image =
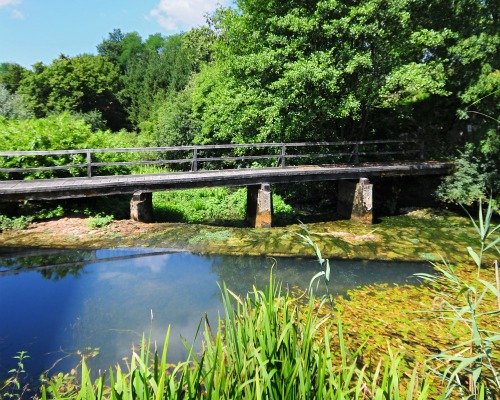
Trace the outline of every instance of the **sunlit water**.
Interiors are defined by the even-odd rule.
[[[274,274],[285,286],[307,288],[311,279],[320,269],[318,263],[312,259],[218,256],[200,255],[156,249],[112,249],[92,251],[36,251],[29,255],[19,253],[0,256],[0,377],[15,366],[14,355],[21,350],[27,351],[30,357],[24,365],[34,378],[46,370],[67,371],[76,365],[81,357],[77,353],[88,348],[99,349],[99,354],[89,362],[93,371],[104,370],[131,355],[131,346],[137,346],[144,334],[161,345],[169,324],[172,330],[168,357],[172,362],[180,360],[187,354],[181,336],[191,343],[202,318],[206,315],[215,328],[221,307],[219,284],[223,282],[233,291],[243,294],[251,290],[254,285],[263,289],[269,280],[271,266],[275,265]],[[411,274],[430,271],[430,267],[424,263],[369,262],[358,261],[332,261],[330,293],[341,294],[354,287],[375,283],[401,284],[415,281]]]

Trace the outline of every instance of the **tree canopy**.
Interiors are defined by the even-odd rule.
[[[26,75],[20,83],[19,92],[24,95],[38,117],[43,117],[54,112],[72,111],[85,113],[98,110],[107,122],[109,127],[113,129],[118,129],[122,127],[124,118],[123,110],[118,100],[117,96],[121,88],[118,69],[103,56],[84,55],[73,57],[67,57],[62,55],[50,65],[46,66],[40,63],[34,66],[34,71]]]
[[[328,140],[413,137],[425,140],[432,157],[451,157],[461,147],[464,166],[476,165],[477,176],[484,180],[483,191],[498,191],[498,162],[491,160],[500,159],[498,134],[500,94],[500,35],[497,0],[293,0],[285,2],[276,0],[237,0],[234,8],[219,8],[210,18],[209,25],[168,37],[158,34],[143,38],[136,32],[125,33],[116,28],[97,47],[98,55],[61,56],[50,65],[34,64],[32,71],[10,63],[0,64],[0,84],[4,87],[2,104],[27,104],[38,118],[64,111],[80,113],[97,128],[101,127],[100,114],[110,129],[115,130],[125,127],[140,131],[145,143],[160,145],[199,143],[314,141]]]

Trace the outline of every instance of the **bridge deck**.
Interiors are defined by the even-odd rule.
[[[118,194],[129,194],[138,191],[159,191],[173,189],[224,186],[243,186],[264,183],[283,183],[351,179],[357,179],[361,177],[400,176],[429,175],[441,175],[448,174],[451,169],[451,163],[433,162],[409,162],[411,163],[342,165],[305,166],[277,168],[239,169],[228,170],[168,173],[164,174],[99,176],[89,178],[81,177],[70,178],[6,181],[0,181],[0,201],[39,200],[46,200],[91,197]]]

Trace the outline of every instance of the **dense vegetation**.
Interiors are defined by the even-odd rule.
[[[430,157],[458,157],[458,172],[441,187],[439,196],[443,201],[471,203],[482,197],[499,197],[500,143],[498,132],[500,90],[498,9],[495,1],[463,0],[452,2],[444,0],[365,0],[358,2],[324,0],[287,2],[255,0],[238,0],[236,8],[220,9],[210,17],[208,26],[193,29],[185,33],[167,37],[157,34],[144,39],[136,32],[126,33],[116,29],[97,46],[97,55],[61,56],[49,65],[38,63],[28,70],[16,64],[0,63],[0,115],[8,119],[51,118],[54,113],[68,112],[86,121],[94,129],[117,131],[124,128],[137,131],[143,145],[177,145],[191,143],[226,143],[416,137],[425,141]],[[11,143],[25,143],[10,131]],[[105,144],[129,144],[109,138]],[[29,143],[25,149],[45,147]],[[56,148],[54,142],[44,148]]]
[[[30,70],[13,63],[0,63],[0,150],[25,150],[228,143],[414,138],[424,142],[430,158],[456,158],[457,172],[445,180],[436,195],[443,201],[470,205],[487,196],[500,200],[500,112],[500,43],[498,3],[491,0],[311,0],[307,1],[237,0],[235,8],[220,9],[210,17],[208,26],[167,37],[157,34],[147,37],[115,30],[97,46],[97,55],[61,56],[48,65],[36,62]],[[498,317],[496,305],[498,290],[481,270],[483,250],[492,243],[485,239],[493,232],[484,222],[476,226],[481,235],[481,250],[467,249],[477,266],[477,279],[457,274],[445,263],[440,280],[425,276],[441,302],[439,312],[445,311],[458,335],[423,368],[402,344],[402,354],[363,360],[360,340],[368,339],[369,330],[351,334],[351,346],[347,346],[338,314],[349,312],[360,322],[366,315],[366,302],[359,309],[339,299],[333,311],[331,303],[315,304],[312,297],[306,306],[293,296],[271,288],[246,299],[232,298],[231,291],[223,289],[226,315],[215,334],[206,323],[204,351],[177,365],[166,364],[166,346],[163,355],[150,354],[148,343],[134,356],[127,372],[115,367],[108,383],[101,378],[92,382],[84,364],[80,384],[72,376],[60,375],[44,383],[42,398],[356,398],[434,398],[446,392],[461,398],[494,398],[499,389],[498,360],[498,333],[491,321]],[[244,192],[224,189],[206,190],[155,195],[157,208],[170,218],[192,222],[209,221],[243,216]],[[23,354],[19,354],[19,367],[1,388],[8,397],[19,396]],[[0,231],[24,227],[31,219],[0,217]],[[38,166],[41,160],[16,157],[0,162],[5,167]],[[99,213],[87,222],[92,229],[108,225],[114,217]],[[63,157],[45,157],[44,165],[64,165],[70,160]],[[291,216],[292,211],[278,196],[274,202],[278,212]],[[40,209],[38,215],[60,216],[64,209]],[[418,336],[414,341],[419,350],[434,338]],[[383,353],[377,336],[371,354]],[[55,176],[45,172],[33,174],[27,178]],[[422,293],[406,292],[408,302]],[[219,235],[224,246],[228,246],[227,236]],[[322,274],[328,280],[328,267]],[[69,169],[69,176],[80,172]]]
[[[492,209],[480,210],[480,220],[473,224],[481,243],[467,249],[472,260],[456,268],[444,262],[436,265],[439,276],[420,274],[429,284],[425,287],[368,287],[350,292],[350,300],[325,295],[322,299],[315,298],[312,290],[318,278],[329,287],[331,266],[305,231],[302,237],[316,252],[321,270],[309,283],[309,292],[283,292],[273,280],[265,291],[255,290],[243,299],[224,286],[222,291],[224,314],[214,331],[210,321],[203,319],[203,346],[201,352],[190,351],[186,361],[174,364],[168,362],[168,331],[161,351],[157,352],[151,341],[143,339],[141,346],[123,366],[117,365],[93,381],[83,358],[80,377],[73,372],[42,378],[41,394],[29,392],[27,386],[23,386],[25,351],[16,356],[18,363],[6,381],[0,384],[0,396],[17,399],[32,393],[36,398],[75,399],[189,399],[228,398],[311,399],[496,399],[500,389],[498,345],[499,288],[495,287],[494,271],[483,255],[499,257],[497,227],[491,224]]]

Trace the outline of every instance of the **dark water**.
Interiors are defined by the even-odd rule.
[[[34,251],[0,256],[0,377],[16,365],[12,357],[20,350],[26,350],[30,357],[25,363],[27,369],[34,377],[53,367],[52,372],[72,369],[80,359],[78,352],[90,348],[99,348],[99,355],[90,361],[92,370],[105,369],[130,355],[131,348],[139,343],[144,332],[161,346],[168,326],[172,326],[169,356],[171,362],[184,358],[186,351],[180,337],[192,341],[201,319],[206,314],[215,327],[221,306],[219,283],[224,282],[232,290],[243,295],[253,287],[264,288],[269,279],[271,265],[275,265],[274,274],[286,286],[308,287],[311,277],[320,270],[317,261],[308,259],[220,256],[209,256],[155,249],[107,249],[94,251]],[[344,293],[353,287],[375,283],[390,283],[401,284],[413,281],[411,274],[430,271],[428,264],[410,263],[348,261],[332,261],[331,293]]]

